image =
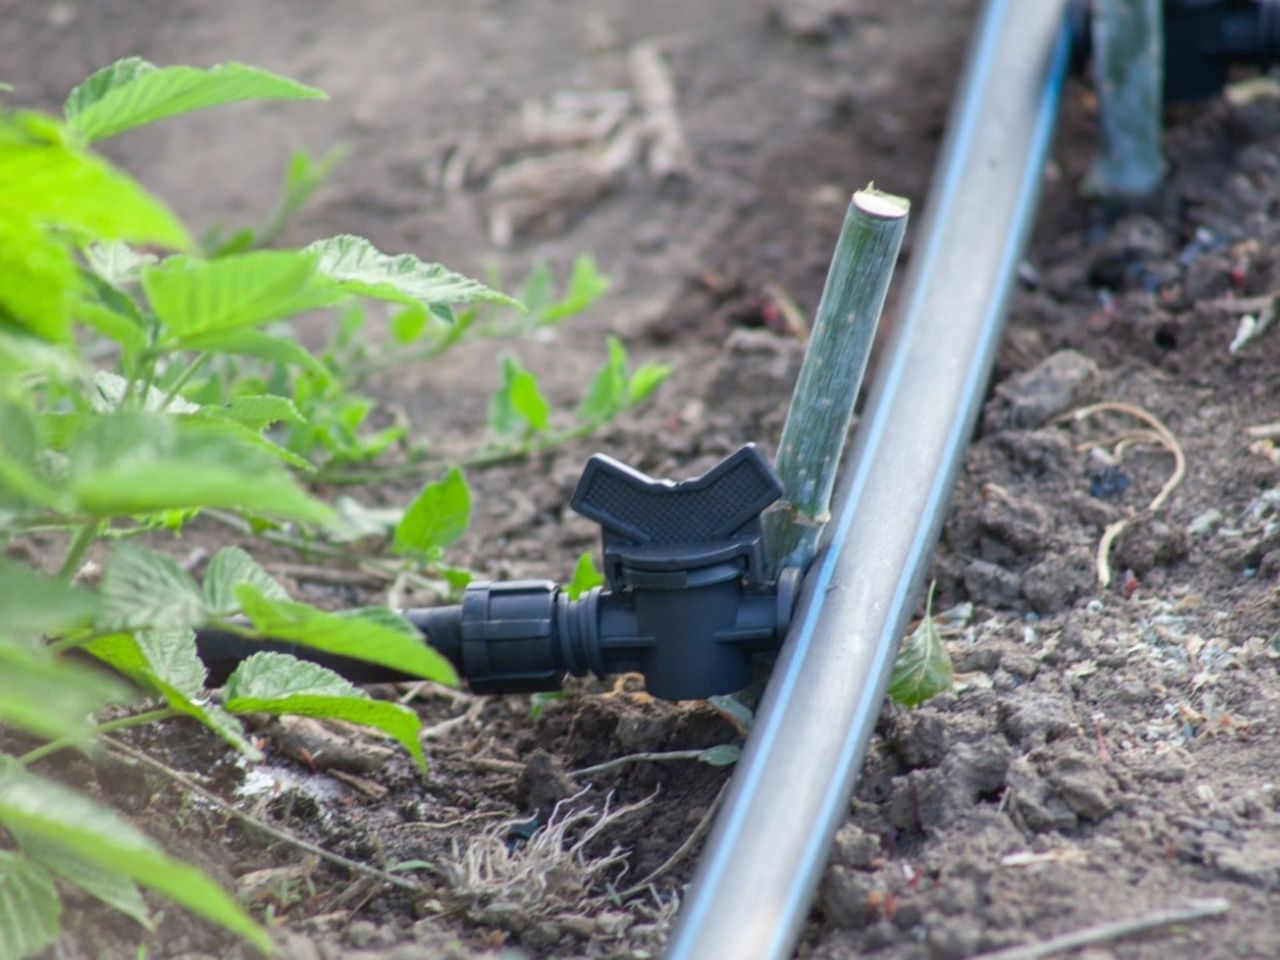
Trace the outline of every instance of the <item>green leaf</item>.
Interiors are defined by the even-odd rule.
[[[99,140],[156,120],[218,105],[249,100],[304,100],[327,99],[323,92],[269,72],[235,63],[220,64],[208,69],[180,66],[159,68],[139,58],[127,58],[98,71],[71,91],[64,108],[69,126],[88,141]]]
[[[569,599],[575,600],[595,587],[603,585],[605,581],[603,574],[596,568],[591,552],[583,552],[576,562],[572,578],[566,589]]]
[[[89,397],[91,409],[97,413],[111,413],[120,409],[124,404],[130,382],[118,374],[105,370],[96,370],[93,377],[93,384]],[[199,406],[191,403],[180,397],[167,398],[165,392],[150,385],[142,405],[144,411],[151,412],[191,413],[200,410]]]
[[[138,280],[142,269],[158,262],[158,257],[149,253],[140,253],[121,241],[115,240],[92,244],[85,248],[84,253],[90,269],[108,284],[118,289]]]
[[[587,423],[600,423],[610,420],[625,408],[628,396],[627,355],[625,348],[617,337],[609,336],[608,341],[608,360],[593,379],[586,396],[575,413],[580,420]]]
[[[119,544],[112,552],[104,569],[100,591],[101,607],[97,620],[98,628],[108,630],[163,630],[189,627],[201,624],[206,618],[203,601],[199,590],[190,576],[169,557],[134,544]]]
[[[426,307],[471,302],[494,302],[519,307],[518,302],[471,279],[450,271],[438,264],[424,262],[409,254],[393,256],[382,253],[363,237],[340,235],[310,244],[305,250],[318,256],[318,271],[335,282],[341,289],[367,297],[405,304],[418,303]]]
[[[47,871],[26,857],[8,850],[0,850],[0,956],[10,960],[20,960],[37,955],[57,940],[60,934],[62,905],[54,883]]]
[[[530,695],[530,703],[529,714],[531,719],[538,719],[551,703],[565,700],[565,694],[563,690],[555,690],[553,691],[538,691]]]
[[[85,651],[162,696],[171,708],[200,722],[250,759],[259,760],[262,754],[248,739],[239,720],[208,700],[204,689],[206,669],[198,657],[194,633],[189,630],[140,631],[133,635],[119,633],[93,638],[84,645]]]
[[[393,338],[400,344],[408,344],[420,339],[427,329],[431,315],[429,310],[416,303],[404,307],[392,319],[390,325]]]
[[[230,332],[184,337],[184,345],[186,349],[245,356],[271,363],[300,368],[326,383],[332,380],[332,374],[325,365],[297,342],[283,337],[269,335],[255,330],[239,329]]]
[[[220,407],[202,408],[197,414],[179,418],[182,428],[193,437],[204,435],[234,442],[241,447],[254,449],[303,471],[311,471],[315,468],[309,461],[290,450],[261,435],[258,429],[252,429],[235,420]],[[182,401],[181,397],[175,397],[173,401]]]
[[[41,648],[24,646],[0,639],[0,723],[25,730],[46,739],[65,739],[86,744],[92,739],[94,726],[90,721],[91,715],[109,702],[126,702],[132,699],[129,689],[115,679],[75,662],[54,658]]]
[[[83,235],[84,240],[129,240],[185,248],[190,244],[186,231],[170,211],[127,176],[115,170],[106,161],[66,143],[54,133],[42,133],[34,136],[0,137],[0,180],[6,187],[6,205],[0,209],[0,220],[71,229]],[[0,131],[4,130],[5,118],[0,117]]]
[[[65,581],[36,573],[13,561],[0,556],[0,610],[4,611],[0,624],[0,635],[34,635],[63,631],[83,624],[91,619],[98,605],[93,593],[69,585]]]
[[[192,339],[258,325],[274,319],[331,305],[341,299],[341,293],[317,277],[315,256],[295,251],[258,251],[207,261],[177,256],[142,271],[142,284],[152,309],[170,334],[163,346],[192,348]]]
[[[930,586],[925,616],[902,646],[892,672],[888,693],[893,700],[909,707],[917,706],[935,695],[951,688],[954,670],[946,649],[937,631],[932,614],[934,585]]]
[[[14,835],[20,847],[30,858],[68,882],[104,903],[132,918],[147,930],[154,932],[155,924],[139,889],[133,880],[117,871],[99,866],[80,857],[36,834],[31,834],[19,828]]]
[[[195,913],[243,937],[264,952],[271,952],[272,940],[235,901],[198,869],[168,857],[127,821],[109,809],[61,785],[36,776],[11,764],[0,776],[0,822],[42,838],[98,866],[120,873],[166,896]]]
[[[285,474],[263,474],[193,458],[116,466],[108,472],[76,480],[75,491],[79,507],[92,516],[105,517],[135,514],[175,508],[200,507],[227,508],[251,511],[318,524],[328,523],[333,513],[326,507],[306,494]]]
[[[43,339],[56,342],[69,342],[71,334],[70,307],[73,293],[79,285],[79,275],[68,246],[31,223],[10,219],[0,209],[0,316],[7,314],[31,333]]]
[[[638,368],[628,381],[628,391],[627,406],[633,406],[647,399],[659,385],[663,383],[671,374],[672,368],[668,365],[656,363],[645,363]]]
[[[394,542],[396,550],[423,554],[452,545],[465,531],[469,523],[471,504],[469,488],[461,471],[453,467],[441,481],[427,485],[407,509],[395,529]]]
[[[72,465],[71,488],[80,510],[94,517],[109,517],[172,509],[227,507],[323,524],[332,518],[332,510],[306,494],[282,468],[251,447],[179,417],[117,413],[112,415],[83,417],[71,445]]]
[[[399,704],[373,699],[331,670],[282,653],[260,652],[243,661],[228,680],[224,690],[227,709],[234,713],[262,712],[337,719],[382,730],[396,739],[408,750],[423,771],[427,766],[418,737],[421,723],[415,712]]]
[[[288,600],[287,592],[255,561],[242,548],[229,546],[219,550],[208,563],[205,573],[203,585],[204,606],[212,617],[229,617],[242,611],[235,590],[244,583],[253,586],[270,600]]]
[[[703,750],[697,757],[699,761],[714,767],[722,767],[734,764],[741,758],[741,747],[731,744],[720,744]]]
[[[707,702],[715,709],[717,713],[733,726],[740,735],[745,737],[749,734],[754,722],[754,715],[752,709],[732,695],[716,695],[708,698]]]
[[[387,609],[358,610],[340,614],[327,613],[298,602],[270,599],[251,585],[243,584],[236,588],[236,595],[259,636],[299,643],[322,651],[372,662],[413,676],[456,685],[456,673],[447,659],[429,646],[414,627]]]
[[[239,396],[233,399],[227,412],[232,419],[254,430],[260,430],[279,422],[301,424],[307,422],[292,401],[287,398],[271,394]]]
[[[39,375],[58,380],[71,380],[83,375],[84,368],[73,348],[51,343],[18,330],[9,330],[0,325],[0,375]]]
[[[559,302],[552,304],[542,311],[539,320],[541,324],[553,324],[584,311],[593,305],[610,287],[609,277],[598,270],[593,258],[588,255],[582,255],[575,260],[566,292]]]
[[[503,357],[503,385],[491,398],[489,412],[489,427],[499,436],[508,437],[527,432],[539,432],[545,430],[549,424],[550,405],[543,395],[533,374],[522,368],[514,358]]]

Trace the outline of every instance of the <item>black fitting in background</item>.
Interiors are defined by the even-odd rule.
[[[1209,98],[1220,92],[1228,81],[1231,67],[1237,65],[1269,66],[1280,60],[1280,0],[1164,0],[1164,93],[1167,102],[1193,101]],[[1080,41],[1072,50],[1076,70],[1082,73],[1091,53],[1092,38],[1090,24],[1094,9],[1090,0],[1077,0],[1072,9],[1074,34]]]

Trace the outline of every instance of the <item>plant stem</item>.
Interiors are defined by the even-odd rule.
[[[775,466],[784,487],[784,500],[765,517],[765,537],[772,574],[789,565],[805,567],[812,558],[820,531],[827,521],[831,495],[867,359],[908,220],[909,201],[868,187],[853,194],[839,237],[784,427]]]
[[[94,520],[81,525],[73,536],[68,546],[67,552],[59,571],[59,577],[71,577],[78,569],[80,562],[88,548],[102,532],[103,522]]]
[[[177,711],[171,708],[158,709],[124,717],[98,724],[93,731],[93,735],[100,735],[147,723],[163,720],[180,715]],[[76,736],[67,736],[46,743],[29,751],[18,758],[18,763],[23,766],[27,766],[56,752],[82,742],[83,738]]]
[[[167,411],[170,404],[194,374],[210,359],[211,355],[208,351],[199,352],[193,360],[182,372],[178,378],[168,389],[160,406],[161,411]]]
[[[1092,20],[1094,77],[1099,103],[1100,146],[1085,189],[1105,197],[1143,197],[1156,190],[1165,170],[1161,148],[1163,89],[1163,0],[1096,0]]]

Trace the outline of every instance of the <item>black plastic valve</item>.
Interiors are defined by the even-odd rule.
[[[475,693],[527,692],[559,689],[565,675],[642,673],[649,693],[669,700],[700,699],[741,689],[751,683],[753,655],[778,648],[786,631],[798,593],[801,571],[788,567],[774,583],[766,579],[761,513],[783,494],[780,482],[754,445],[748,444],[701,477],[680,482],[652,479],[602,454],[589,460],[570,503],[576,511],[601,525],[604,568],[609,589],[597,588],[574,600],[551,581],[482,582],[468,585],[460,605],[408,611],[407,615],[431,645],[450,660]],[[204,631],[198,637],[200,653],[209,668],[211,686],[220,683],[240,660],[259,649],[276,649],[321,662],[357,683],[408,679],[359,660],[320,655],[296,645],[246,640],[232,634]]]

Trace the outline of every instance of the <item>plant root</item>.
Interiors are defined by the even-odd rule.
[[[1144,509],[1146,515],[1155,515],[1185,478],[1187,464],[1184,450],[1178,440],[1164,423],[1151,413],[1133,405],[1117,402],[1102,402],[1077,409],[1057,419],[1064,421],[1080,422],[1098,413],[1111,412],[1129,416],[1147,425],[1149,429],[1136,431],[1112,438],[1110,442],[1115,444],[1117,461],[1121,459],[1128,448],[1138,443],[1158,443],[1174,458],[1174,469],[1160,490]],[[1140,514],[1135,514],[1108,525],[1099,542],[1095,557],[1095,572],[1100,586],[1105,589],[1112,581],[1110,553],[1115,541]],[[1081,446],[1086,449],[1106,444],[1096,441]]]

